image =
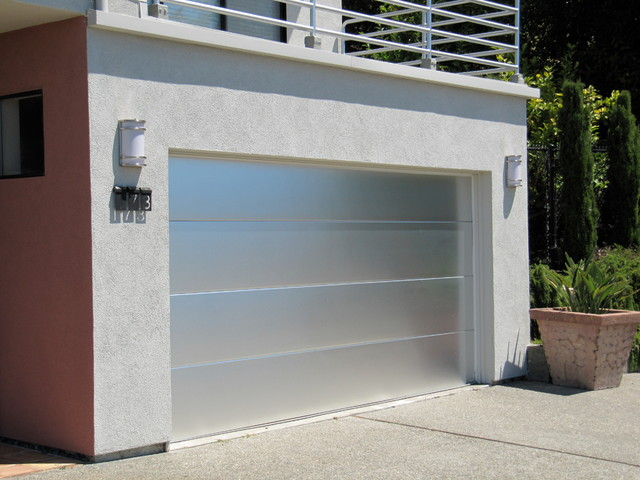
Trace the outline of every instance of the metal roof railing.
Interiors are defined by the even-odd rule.
[[[270,25],[292,31],[301,31],[312,37],[332,37],[340,40],[342,54],[471,75],[487,75],[505,72],[518,73],[520,57],[519,38],[519,0],[428,0],[416,1],[394,0],[374,0],[368,4],[369,12],[348,10],[325,4],[320,0],[263,0],[266,2],[284,4],[309,10],[308,24],[240,9],[248,2],[234,4],[223,0],[151,0],[153,4],[166,4],[182,11],[192,11],[191,18],[197,18],[199,12],[222,19],[233,18],[258,25]],[[331,29],[316,21],[319,16],[329,14],[340,20]],[[169,8],[169,19],[184,21]],[[221,28],[225,21],[212,22],[210,28]],[[341,28],[334,27],[341,22]]]

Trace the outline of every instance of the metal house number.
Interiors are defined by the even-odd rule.
[[[148,188],[124,187],[114,186],[113,191],[115,194],[115,209],[121,211],[135,211],[139,212],[150,211],[152,210],[152,190]]]

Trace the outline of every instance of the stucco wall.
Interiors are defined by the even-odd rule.
[[[93,455],[93,396],[91,240],[86,50],[86,18],[79,18],[12,32],[0,35],[0,96],[42,88],[44,106],[45,176],[32,178],[0,179],[0,240],[2,247],[2,266],[0,270],[0,436]]]
[[[504,156],[525,153],[525,99],[338,68],[90,29],[89,34],[89,88],[91,127],[91,164],[96,386],[96,451],[130,448],[168,438],[170,424],[168,230],[167,178],[169,149],[316,160],[322,162],[348,162],[476,173],[478,191],[478,242],[483,244],[478,262],[481,277],[479,308],[484,318],[479,328],[484,349],[479,362],[479,382],[521,375],[528,336],[528,281],[526,188],[508,189],[504,186]],[[116,124],[122,118],[144,118],[147,122],[146,142],[149,165],[140,170],[118,167]],[[152,187],[154,208],[145,218],[126,220],[109,205],[113,184]]]

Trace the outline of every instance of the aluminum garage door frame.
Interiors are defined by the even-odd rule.
[[[476,348],[475,328],[474,188],[472,175],[449,175],[302,163],[171,156],[170,163],[171,327],[174,442],[452,388],[475,380]]]

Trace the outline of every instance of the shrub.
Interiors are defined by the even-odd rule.
[[[608,182],[608,187],[605,192],[602,213],[602,231],[606,245],[619,244],[625,246],[640,245],[640,221],[638,204],[640,200],[640,145],[636,120],[631,111],[631,99],[628,91],[622,91],[610,111],[608,126],[608,150],[610,162],[607,174]]]
[[[550,267],[542,263],[530,265],[530,302],[531,308],[544,308],[553,307],[558,305],[558,298],[555,292],[551,286],[546,280]],[[536,320],[531,320],[530,330],[530,334],[532,341],[539,341],[541,337]]]
[[[625,303],[617,306],[617,308],[636,310],[640,310],[640,254],[637,249],[631,248],[624,248],[617,245],[611,248],[608,248],[600,252],[597,262],[602,264],[613,270],[619,277],[626,278],[630,284],[634,293],[632,298],[627,299]],[[629,372],[640,371],[640,326],[634,338],[629,365]]]
[[[562,251],[573,258],[588,258],[596,249],[598,213],[593,185],[594,158],[591,149],[591,139],[588,112],[584,107],[583,94],[583,85],[579,83],[566,82],[563,87],[563,104],[558,116],[558,125],[560,133],[560,143],[559,156],[562,185],[560,193],[560,226]]]
[[[599,252],[597,263],[614,272],[618,277],[626,280],[634,293],[632,297],[627,299],[624,303],[617,305],[615,308],[636,310],[640,310],[640,254],[636,249],[630,248],[624,248],[617,245],[613,247],[605,249]]]
[[[530,300],[531,308],[545,308],[558,306],[558,298],[556,293],[549,283],[546,280],[550,267],[542,263],[530,265]]]

